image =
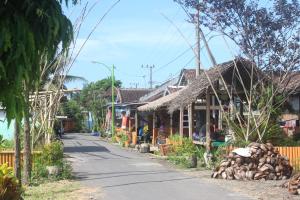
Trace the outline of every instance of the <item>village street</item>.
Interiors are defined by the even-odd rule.
[[[74,169],[74,173],[83,186],[90,188],[96,188],[102,194],[91,194],[91,199],[120,200],[145,200],[162,199],[167,200],[182,199],[191,200],[208,199],[212,200],[216,199],[221,200],[242,200],[247,198],[239,194],[230,192],[204,180],[190,176],[173,169],[162,162],[157,161],[137,152],[131,152],[120,148],[111,144],[101,141],[96,137],[90,136],[86,134],[66,134],[63,141],[65,146],[65,153],[70,157],[69,159],[72,163]]]

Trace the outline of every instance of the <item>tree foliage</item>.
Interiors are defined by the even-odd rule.
[[[101,123],[101,119],[103,119],[105,113],[103,109],[104,109],[104,106],[107,102],[107,93],[109,93],[108,97],[109,95],[110,97],[110,91],[108,91],[111,87],[111,77],[108,77],[108,78],[100,80],[94,83],[94,82],[91,83],[85,86],[81,92],[80,95],[79,99],[80,103],[85,110],[88,111],[92,112],[94,123],[95,121],[98,125],[99,124]],[[115,80],[115,87],[121,87],[121,81],[119,80]]]
[[[83,127],[82,128],[84,118],[81,107],[80,106],[78,102],[74,100],[70,100],[61,104],[60,111],[59,109],[59,114],[62,115],[68,116],[68,118],[70,118],[74,120],[75,124],[75,131],[81,131]]]
[[[0,101],[6,109],[8,121],[15,118],[20,121],[24,113],[22,113],[24,105],[23,88],[25,84],[27,88],[34,88],[38,87],[40,75],[40,65],[42,58],[51,61],[57,53],[58,49],[65,50],[69,45],[73,36],[73,31],[72,24],[63,13],[61,6],[62,1],[52,0],[1,0],[0,3],[0,88]],[[71,3],[75,3],[78,1],[74,0]],[[65,1],[67,5],[69,1]]]
[[[269,1],[261,0],[173,0],[181,5],[188,15],[191,22],[195,23],[193,17],[198,9],[200,12],[200,24],[213,32],[222,35],[225,41],[229,38],[238,47],[239,55],[231,55],[245,57],[253,63],[252,68],[248,72],[251,80],[249,89],[243,88],[243,95],[239,95],[236,91],[227,89],[227,96],[233,106],[235,96],[242,100],[243,110],[247,113],[234,111],[234,105],[228,116],[224,115],[228,128],[230,134],[235,135],[235,139],[241,139],[245,141],[259,141],[263,142],[275,136],[282,135],[277,122],[282,110],[282,104],[291,93],[281,94],[284,88],[283,84],[288,84],[293,71],[299,70],[300,64],[300,5],[298,0],[271,0]],[[228,44],[224,51],[228,51],[233,54]],[[248,84],[241,78],[239,78],[241,83]],[[259,71],[257,74],[252,71]],[[257,80],[257,75],[261,76]],[[216,88],[211,84],[211,88]]]
[[[243,55],[255,62],[257,66],[264,70],[295,70],[295,68],[299,68],[300,60],[300,6],[298,0],[272,0],[268,1],[260,0],[206,0],[202,1],[196,0],[174,0],[192,13],[196,9],[200,9],[201,17],[199,23],[213,31],[220,32],[230,38],[241,50]]]
[[[203,24],[213,30],[219,31],[226,35],[240,47],[244,55],[255,62],[257,66],[264,70],[274,69],[275,70],[292,70],[299,68],[300,60],[300,8],[299,1],[295,0],[274,0],[266,2],[261,0],[253,0],[249,1],[243,0],[220,1],[214,0],[207,0],[205,5],[203,3]]]

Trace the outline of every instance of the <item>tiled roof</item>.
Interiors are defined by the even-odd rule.
[[[152,91],[149,93],[145,95],[140,98],[140,102],[150,102],[159,98],[163,96],[164,91],[169,87],[167,86],[172,86],[177,84],[179,78],[178,76],[174,78],[163,83],[163,84],[156,88]]]

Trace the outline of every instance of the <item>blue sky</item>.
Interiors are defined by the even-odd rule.
[[[68,74],[82,76],[88,80],[89,82],[99,80],[108,76],[110,72],[105,67],[91,63],[95,60],[110,65],[114,64],[116,67],[116,79],[123,81],[123,87],[132,87],[137,84],[138,87],[149,87],[149,70],[141,67],[141,65],[155,65],[153,76],[154,84],[159,84],[171,77],[177,75],[182,68],[193,68],[195,65],[194,55],[188,44],[185,40],[171,23],[162,16],[164,15],[171,19],[186,37],[190,44],[195,44],[195,34],[194,26],[186,21],[187,17],[181,8],[171,0],[121,0],[119,4],[108,14],[92,35],[90,39],[83,48],[75,63]],[[93,9],[84,22],[77,40],[75,50],[77,51],[82,44],[86,39],[93,27],[106,11],[115,1],[113,0],[91,0],[87,2],[89,8],[96,2],[98,3]],[[217,62],[222,62],[230,59],[234,56],[227,49],[225,42],[221,37],[215,37],[208,42],[216,58]],[[80,5],[64,8],[65,13],[73,22],[78,16],[87,1],[82,0]],[[201,60],[205,68],[209,68],[211,64],[204,49],[201,52]],[[68,88],[81,88],[83,84],[78,82],[68,84]],[[205,32],[209,37],[216,33]]]

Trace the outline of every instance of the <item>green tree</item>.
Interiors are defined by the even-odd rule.
[[[75,127],[76,131],[81,131],[83,127],[83,123],[84,118],[81,107],[80,106],[77,101],[73,100],[68,100],[70,101],[64,102],[61,106],[60,111],[59,111],[61,115],[69,116],[67,117],[73,119],[75,123]]]
[[[72,24],[63,13],[61,6],[62,1],[52,0],[0,0],[0,33],[1,37],[0,41],[0,101],[6,109],[8,121],[15,118],[20,121],[24,115],[23,108],[25,103],[24,96],[24,83],[29,90],[38,86],[40,75],[40,65],[42,58],[51,61],[56,55],[60,45],[64,51],[69,45],[73,36]]]
[[[109,102],[110,100],[111,99],[106,99],[108,95],[106,94],[109,93],[110,95],[111,83],[111,77],[110,77],[103,79],[96,82],[89,83],[89,84],[85,86],[81,92],[78,100],[85,111],[89,111],[92,113],[93,119],[94,122],[96,126],[95,128],[99,128],[98,125],[100,125],[105,117],[105,112],[104,107],[108,100]],[[121,83],[122,84],[120,80],[115,80],[115,87],[121,87]]]
[[[72,24],[63,13],[61,6],[62,0],[5,0],[1,0],[0,5],[0,99],[2,105],[6,110],[6,115],[9,122],[14,118],[19,122],[24,118],[24,183],[28,184],[30,179],[31,167],[30,129],[29,118],[29,93],[39,86],[40,79],[40,65],[42,60],[52,61],[57,53],[58,49],[66,50],[68,47],[73,37],[73,31]],[[68,0],[64,1],[68,4]],[[76,4],[76,0],[72,1]]]

